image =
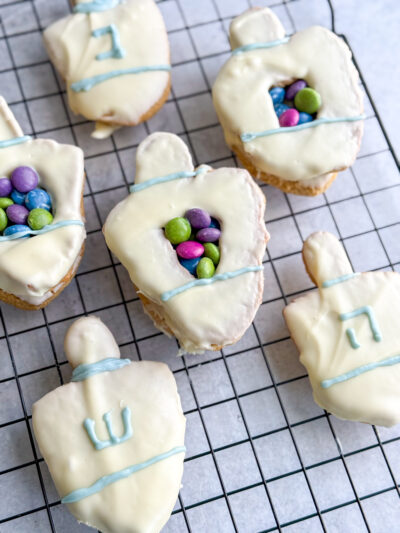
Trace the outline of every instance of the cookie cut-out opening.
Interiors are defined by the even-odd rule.
[[[318,92],[310,86],[306,80],[302,79],[293,79],[286,82],[283,82],[273,86],[269,89],[269,94],[272,100],[275,112],[279,121],[280,127],[291,127],[314,121],[318,116],[318,111],[321,106],[321,98]]]
[[[184,216],[176,217],[168,221],[163,229],[165,236],[175,251],[180,265],[184,268],[195,278],[210,278],[214,276],[220,260],[220,249],[219,242],[221,235],[221,222],[204,210],[199,208],[193,208],[185,212]]]

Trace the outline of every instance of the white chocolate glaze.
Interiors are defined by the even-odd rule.
[[[69,104],[73,112],[81,114],[91,120],[100,122],[94,134],[95,139],[111,135],[113,129],[102,128],[103,123],[109,126],[117,125],[136,125],[163,96],[168,89],[171,73],[159,71],[120,76],[97,85],[87,92],[76,92],[71,89],[71,84],[87,78],[117,70],[152,65],[170,64],[168,39],[163,19],[159,10],[153,0],[125,0],[112,9],[88,14],[72,14],[52,24],[44,33],[45,44],[51,59],[66,81]],[[114,58],[98,61],[95,56],[111,49],[111,39],[109,34],[99,38],[93,37],[92,31],[113,24],[118,30],[122,47],[126,53],[122,59]]]
[[[90,485],[100,478],[159,455],[171,449],[184,446],[185,421],[173,375],[165,364],[147,361],[129,363],[121,369],[97,374],[82,381],[68,383],[49,393],[33,405],[32,414],[34,431],[41,452],[47,464],[58,491],[62,498],[73,491]],[[67,506],[78,520],[105,533],[158,533],[168,519],[178,496],[183,469],[184,453],[178,453],[122,480],[114,482],[95,494]],[[94,363],[106,358],[120,358],[119,349],[111,333],[97,317],[84,317],[73,323],[65,337],[65,352],[71,365]],[[105,440],[109,437],[102,418],[104,413],[111,411],[112,428],[117,436],[123,433],[121,413],[124,408],[129,408],[130,412],[133,435],[125,442],[97,451],[82,424],[89,417],[95,421],[95,430],[99,439]]]
[[[284,314],[290,333],[300,352],[300,360],[307,369],[313,389],[315,401],[323,408],[341,418],[386,426],[390,426],[400,422],[400,392],[399,388],[400,372],[400,341],[398,337],[400,309],[400,274],[393,272],[370,272],[352,275],[353,271],[342,246],[333,234],[320,232],[311,235],[304,244],[303,256],[307,270],[318,286],[318,290],[296,299],[286,307]],[[360,347],[353,347],[347,330],[352,330]],[[371,312],[376,324],[371,324],[366,311]]]
[[[203,287],[195,287],[165,302],[161,298],[162,294],[193,280],[193,276],[179,264],[175,251],[164,235],[163,227],[172,218],[183,215],[189,208],[198,207],[204,209],[221,222],[222,235],[220,241],[221,259],[215,274],[234,271],[244,267],[262,264],[266,241],[268,237],[263,219],[265,202],[262,192],[245,170],[234,168],[213,169],[207,166],[208,171],[194,177],[161,183],[130,195],[111,211],[103,229],[107,245],[127,269],[133,282],[144,296],[150,300],[169,328],[179,340],[182,348],[189,352],[198,352],[231,343],[240,338],[250,324],[259,305],[263,284],[263,272],[251,272],[236,278]],[[194,167],[187,147],[177,136],[167,133],[154,133],[138,146],[136,184],[153,178],[178,172],[193,171]]]
[[[279,123],[268,91],[272,86],[285,85],[297,79],[304,79],[321,95],[322,103],[317,118],[352,117],[362,115],[362,94],[358,86],[358,74],[351,60],[351,52],[342,39],[323,27],[314,26],[293,35],[288,42],[271,48],[248,51],[232,56],[222,68],[213,87],[213,101],[228,145],[243,153],[258,170],[289,181],[304,181],[345,168],[352,164],[357,154],[363,129],[363,121],[331,124],[321,124],[314,128],[260,138],[244,143],[240,139],[241,134],[279,128]],[[282,27],[270,10],[264,9],[247,11],[231,23],[231,41],[234,46],[273,41],[282,38]]]
[[[74,267],[86,235],[84,227],[70,225],[35,237],[8,241],[0,243],[0,287],[3,291],[12,294],[33,305],[39,305],[50,297],[66,274]],[[53,207],[54,223],[66,220],[82,220],[81,205],[84,176],[83,151],[75,146],[62,145],[50,140],[38,139],[0,150],[0,176],[10,177],[11,172],[18,166],[25,165],[34,167],[40,176],[39,186],[47,190],[52,199]],[[0,96],[0,141],[23,135],[22,131],[3,98]]]

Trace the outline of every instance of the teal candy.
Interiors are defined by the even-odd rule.
[[[197,276],[200,279],[206,278],[210,278],[214,275],[215,269],[214,263],[211,259],[207,257],[203,257],[200,261],[198,265],[196,270]]]
[[[300,112],[299,115],[298,125],[299,124],[301,124],[310,122],[314,120],[313,116],[309,114],[304,112]]]
[[[220,252],[218,246],[213,243],[209,242],[210,243],[204,243],[204,253],[205,257],[210,258],[215,266],[217,266],[220,260]]]
[[[45,209],[49,211],[52,206],[50,195],[44,190],[39,188],[36,188],[26,194],[25,200],[25,205],[30,211],[36,208],[40,208]]]
[[[167,239],[173,244],[178,244],[184,242],[188,240],[191,234],[191,228],[190,224],[186,218],[182,217],[175,217],[168,222],[165,227],[165,234]]]
[[[0,208],[4,209],[14,204],[14,201],[10,198],[4,197],[0,197]]]
[[[1,232],[6,228],[8,223],[8,219],[4,209],[0,208],[0,232]]]
[[[53,217],[51,213],[44,209],[40,208],[36,208],[29,212],[28,219],[28,223],[31,229],[36,230],[40,230],[44,227],[48,225],[53,221]]]
[[[189,271],[189,273],[193,275],[193,277],[196,273],[196,269],[199,263],[201,258],[185,259],[183,259],[179,258],[180,264]]]
[[[13,201],[15,203],[19,205],[23,205],[25,200],[26,194],[20,192],[15,189],[11,192],[11,198]]]
[[[16,225],[8,226],[4,231],[3,237],[7,237],[15,234],[24,232],[25,234],[29,235],[31,231],[29,227],[25,225],[15,224]]]
[[[310,114],[317,112],[321,105],[321,97],[318,92],[308,86],[298,92],[295,97],[294,102],[295,106],[298,111],[304,112]]]
[[[271,97],[272,101],[274,105],[281,104],[283,103],[285,96],[285,89],[281,87],[274,87],[269,90],[269,93]]]
[[[278,118],[287,110],[289,109],[289,106],[285,104],[281,103],[282,104],[276,104],[274,107],[275,112]]]

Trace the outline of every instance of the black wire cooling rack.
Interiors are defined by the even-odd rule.
[[[267,226],[273,236],[265,258],[266,286],[264,301],[252,327],[237,345],[201,356],[176,358],[177,344],[154,329],[146,317],[121,265],[105,247],[100,228],[110,208],[126,195],[134,174],[134,151],[140,141],[155,129],[173,130],[189,144],[196,164],[233,165],[237,162],[225,146],[209,95],[216,73],[229,55],[227,30],[231,17],[258,3],[250,0],[162,0],[158,3],[167,21],[173,57],[173,87],[171,97],[160,113],[142,126],[119,131],[108,141],[91,141],[88,135],[92,126],[80,117],[73,117],[67,108],[64,86],[41,46],[41,31],[51,22],[69,12],[68,0],[0,0],[0,94],[4,94],[26,133],[73,143],[85,149],[88,182],[85,191],[88,235],[86,256],[72,284],[45,311],[21,312],[1,304],[0,321],[0,532],[73,533],[91,530],[77,523],[61,505],[36,445],[31,427],[31,405],[36,399],[69,379],[70,372],[62,351],[63,334],[74,319],[90,313],[99,315],[112,329],[124,355],[137,359],[158,359],[167,361],[176,377],[187,420],[187,452],[182,492],[165,532],[213,533],[270,531],[301,532],[400,532],[400,432],[339,421],[317,407],[312,401],[307,377],[281,318],[281,310],[291,298],[312,288],[304,273],[300,255],[302,240],[314,229],[328,229],[340,236],[356,269],[398,269],[400,216],[395,208],[400,189],[397,158],[360,70],[361,83],[366,95],[366,132],[362,150],[353,168],[343,173],[325,195],[311,199],[292,197],[263,184],[267,197]],[[291,34],[297,30],[293,8],[308,9],[304,1],[295,0],[262,1],[276,11]],[[326,0],[330,25],[335,31],[335,18],[331,0]]]

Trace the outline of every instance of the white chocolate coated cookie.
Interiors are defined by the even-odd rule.
[[[70,511],[79,521],[96,528],[105,533],[158,533],[169,518],[178,495],[183,470],[185,422],[173,374],[165,364],[151,361],[132,362],[128,359],[120,359],[119,349],[112,334],[97,317],[84,317],[73,323],[67,333],[64,346],[67,357],[74,370],[71,383],[59,387],[34,404],[32,414],[35,435],[63,503],[67,503]]]
[[[45,44],[52,61],[66,82],[69,105],[74,113],[80,114],[91,120],[98,122],[94,137],[103,138],[111,134],[117,127],[125,125],[135,125],[149,118],[160,108],[168,96],[170,84],[170,63],[168,39],[161,13],[153,0],[112,0],[80,1],[75,4],[74,13],[56,22],[46,29],[44,33]],[[98,77],[105,76],[103,80],[89,89],[73,88],[84,80]],[[165,70],[146,71],[135,73],[129,73],[130,69],[162,66]]]
[[[146,187],[131,194],[114,208],[109,215],[103,229],[107,245],[127,269],[132,281],[137,288],[147,311],[160,329],[177,337],[183,350],[194,353],[221,347],[236,342],[249,326],[261,302],[263,283],[262,261],[268,236],[264,222],[265,197],[246,170],[235,168],[225,168],[213,169],[204,165],[195,171],[188,148],[178,136],[167,133],[154,133],[140,144],[137,151],[137,170],[134,187],[142,186]],[[175,217],[183,217],[190,208],[201,208],[221,222],[220,247],[221,257],[215,275],[222,275],[255,266],[255,271],[247,271],[237,277],[221,280],[202,286],[195,286],[168,299],[164,299],[166,293],[173,292],[196,279],[179,263],[175,250],[165,236],[163,229],[168,221]],[[152,179],[171,175],[175,173],[195,173],[195,176],[161,182],[152,186],[146,186]]]
[[[248,47],[247,51],[233,54],[222,68],[213,87],[213,101],[228,144],[239,156],[247,168],[254,170],[256,176],[285,190],[296,193],[310,194],[322,192],[330,183],[332,174],[352,164],[358,151],[363,129],[363,120],[319,124],[314,127],[283,133],[268,91],[271,87],[285,86],[298,79],[303,79],[320,94],[322,101],[317,117],[330,119],[359,117],[363,111],[362,94],[358,85],[358,74],[351,60],[351,52],[342,39],[323,27],[315,26],[296,33],[289,38],[284,38],[284,30],[278,19],[269,9],[251,9],[232,21],[230,32],[231,48]],[[258,137],[245,143],[241,136],[250,133],[258,133],[278,129],[282,132]],[[272,42],[277,44],[270,47],[256,47],[261,43],[268,46]],[[310,192],[306,192],[309,181]]]
[[[357,274],[353,272],[342,245],[331,233],[320,232],[311,235],[304,244],[303,257],[309,275],[318,286],[318,290],[296,299],[285,308],[284,314],[290,333],[300,352],[300,360],[307,368],[313,389],[315,401],[323,408],[340,418],[386,426],[391,426],[400,422],[400,342],[399,338],[400,294],[400,274],[393,272],[369,272]]]
[[[70,281],[78,266],[83,250],[84,241],[86,236],[84,225],[82,202],[84,179],[84,163],[82,150],[74,146],[61,144],[47,139],[32,140],[24,137],[22,131],[4,99],[0,95],[0,175],[9,177],[14,169],[19,166],[32,166],[40,176],[39,187],[43,187],[52,196],[54,223],[62,225],[65,221],[76,221],[79,225],[67,225],[33,237],[0,241],[0,298],[21,308],[32,308],[43,307]],[[17,143],[21,139],[26,141],[13,145],[13,138]]]

